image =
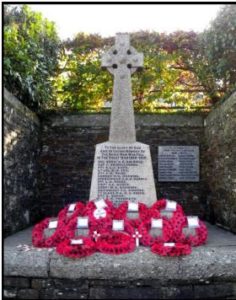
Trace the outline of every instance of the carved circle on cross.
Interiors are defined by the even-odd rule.
[[[125,76],[123,75],[129,74],[133,74],[136,70],[142,66],[142,54],[139,54],[136,50],[136,49],[131,46],[129,46],[127,50],[127,48],[122,49],[122,45],[121,44],[118,50],[115,44],[103,55],[102,62],[102,67],[107,69],[111,74],[115,75],[117,72],[120,73],[121,77],[125,78]]]

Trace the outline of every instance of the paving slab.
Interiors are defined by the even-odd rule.
[[[9,276],[67,278],[70,279],[94,279],[137,280],[154,279],[162,282],[171,281],[186,281],[190,280],[204,282],[211,280],[218,281],[223,280],[236,281],[236,235],[212,225],[207,224],[209,232],[209,237],[206,245],[199,247],[195,247],[189,256],[179,257],[161,257],[152,253],[149,248],[144,247],[140,247],[132,253],[118,256],[114,256],[97,253],[89,257],[75,260],[58,255],[54,249],[39,249],[32,246],[31,239],[32,227],[17,233],[5,239],[4,244],[4,275]],[[28,247],[22,245],[27,245]]]

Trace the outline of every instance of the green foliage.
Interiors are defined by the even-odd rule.
[[[172,105],[183,106],[187,109],[191,106],[198,107],[207,104],[209,97],[204,94],[204,90],[198,81],[194,73],[191,69],[181,68],[183,59],[187,61],[192,51],[193,39],[196,44],[196,34],[192,32],[187,33],[183,32],[177,32],[171,35],[161,34],[154,32],[138,32],[131,35],[132,43],[137,50],[144,53],[144,72],[137,72],[132,76],[133,86],[134,106],[136,111],[145,112],[155,111],[157,106],[163,107]],[[66,50],[61,57],[61,71],[56,80],[54,85],[56,93],[57,102],[59,106],[79,110],[99,110],[104,106],[104,102],[111,101],[112,95],[112,76],[106,71],[101,71],[100,64],[101,54],[109,48],[114,43],[114,39],[104,39],[97,35],[87,35],[83,33],[79,33],[73,40],[67,40],[64,44]]]
[[[108,73],[101,70],[100,61],[100,48],[96,48],[96,40],[98,40],[97,36],[89,35],[87,40],[84,34],[79,34],[73,42],[73,46],[72,51],[65,50],[61,56],[61,68],[55,81],[54,80],[55,96],[57,100],[57,105],[64,108],[69,108],[75,110],[97,111],[102,108],[105,100],[111,98],[112,90],[112,78]],[[67,41],[65,44],[66,47],[70,46],[71,48],[72,43]]]
[[[105,103],[112,100],[113,78],[107,71],[101,70],[101,56],[114,42],[114,38],[103,38],[96,34],[79,33],[71,40],[64,41],[60,47],[54,24],[42,18],[41,14],[33,12],[25,5],[18,10],[5,6],[4,23],[4,80],[7,87],[31,108],[38,109],[38,107],[47,108],[53,107],[72,110],[101,111]],[[188,111],[213,104],[236,89],[236,5],[225,5],[209,28],[201,34],[179,31],[170,34],[142,31],[131,34],[132,45],[140,52],[144,52],[144,68],[142,72],[137,72],[132,76],[134,105],[136,111],[143,112],[155,112],[157,107],[162,109],[183,107]]]
[[[31,11],[29,7],[25,5],[18,7],[12,7],[8,5],[4,5],[4,75],[4,85],[24,103],[32,109],[38,111],[51,98],[52,92],[52,77],[56,73],[58,61],[57,63],[59,44],[59,40],[56,32],[54,23],[50,22],[39,13]]]
[[[210,88],[214,102],[218,101],[222,96],[227,95],[234,91],[236,88],[236,5],[224,5],[215,20],[211,24],[210,28],[206,30],[199,36],[200,52],[202,59],[207,62],[203,71],[208,75],[204,76],[211,82]]]

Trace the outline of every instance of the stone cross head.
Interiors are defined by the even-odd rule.
[[[126,73],[132,74],[139,68],[143,67],[143,54],[138,52],[130,45],[130,41],[129,34],[125,33],[117,33],[115,41],[115,45],[110,48],[102,57],[102,67],[108,69],[108,71],[114,75],[118,74],[125,77]]]

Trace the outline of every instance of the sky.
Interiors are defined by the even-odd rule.
[[[93,33],[97,33],[104,37],[113,36],[118,32],[132,32],[142,30],[156,31],[169,33],[178,30],[183,30],[187,31],[192,30],[199,32],[202,31],[209,26],[210,21],[214,19],[222,5],[205,5],[201,4],[195,5],[147,5],[141,5],[135,4],[131,5],[108,5],[94,4],[90,5],[86,4],[82,5],[80,4],[64,5],[60,4],[44,5],[36,5],[31,4],[30,6],[33,10],[42,12],[43,16],[56,23],[58,33],[61,39],[73,38],[74,35],[79,32]]]

